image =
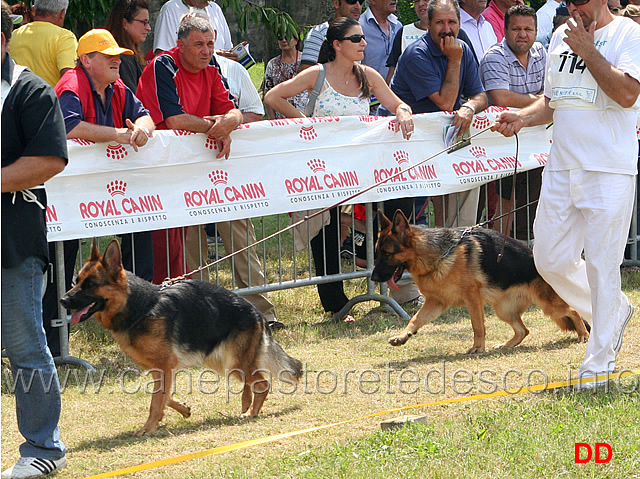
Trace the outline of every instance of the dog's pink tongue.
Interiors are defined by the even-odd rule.
[[[87,313],[91,305],[89,305],[84,308],[73,313],[71,319],[73,323],[79,323],[82,316]]]
[[[393,277],[387,281],[387,285],[391,288],[395,290],[395,291],[399,291],[399,288]]]

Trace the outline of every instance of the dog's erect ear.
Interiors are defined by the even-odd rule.
[[[391,226],[391,222],[384,214],[381,210],[378,210],[378,217],[379,221],[380,231],[384,231],[385,230]]]
[[[395,213],[393,219],[393,225],[392,230],[393,232],[401,243],[405,243],[406,236],[410,230],[410,226],[409,222],[403,212],[399,208]]]
[[[102,259],[102,263],[105,268],[109,274],[114,275],[118,273],[122,270],[121,251],[119,242],[115,239],[110,242],[105,250],[104,255]]]
[[[92,243],[91,251],[89,261],[100,261],[101,257],[100,252],[98,246],[98,241],[96,237],[94,237]]]

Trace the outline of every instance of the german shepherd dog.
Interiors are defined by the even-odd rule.
[[[153,434],[162,418],[166,404],[187,418],[191,415],[190,407],[173,399],[171,392],[173,377],[178,367],[209,367],[221,375],[226,374],[233,375],[244,383],[242,398],[242,417],[252,417],[258,415],[270,389],[270,376],[294,385],[302,374],[302,362],[287,355],[272,336],[263,316],[253,305],[238,295],[219,286],[206,282],[194,280],[179,281],[163,289],[123,270],[120,246],[116,239],[110,242],[101,256],[94,238],[90,258],[78,274],[77,283],[61,300],[63,306],[73,311],[72,322],[81,322],[92,316],[106,329],[111,330],[113,336],[126,355],[142,368],[150,370],[155,383],[148,420],[136,435]]]
[[[381,231],[377,241],[375,266],[372,273],[372,281],[386,282],[397,290],[396,282],[405,270],[410,272],[425,300],[424,304],[412,318],[402,333],[389,339],[389,343],[394,346],[402,345],[424,325],[433,320],[452,306],[467,306],[474,334],[473,345],[467,353],[485,352],[485,335],[484,304],[490,304],[500,319],[508,323],[514,330],[514,337],[495,348],[516,347],[529,333],[520,316],[534,302],[563,330],[577,332],[579,342],[587,342],[591,326],[555,292],[541,277],[535,267],[531,251],[517,240],[507,237],[501,262],[497,261],[505,237],[492,229],[432,228],[411,226],[401,210],[397,210],[391,222],[381,212],[379,216]]]

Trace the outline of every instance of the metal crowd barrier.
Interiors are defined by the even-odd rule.
[[[213,265],[209,271],[209,280],[233,290],[240,295],[260,294],[287,289],[310,286],[340,280],[367,278],[366,291],[352,298],[335,317],[344,317],[356,303],[374,300],[408,321],[409,315],[388,293],[386,284],[381,284],[377,293],[377,286],[370,278],[374,263],[374,247],[377,234],[374,230],[374,205],[366,203],[366,219],[363,223],[355,218],[353,212],[339,216],[351,232],[361,231],[364,225],[366,255],[363,267],[357,267],[355,254],[350,261],[342,260],[338,274],[316,276],[313,270],[311,249],[309,245],[301,251],[296,251],[291,230],[254,247],[265,278],[262,284],[258,284],[249,276],[250,287],[238,288],[233,267],[234,257]],[[531,246],[534,239],[531,231],[539,187],[533,184],[532,177],[535,172],[525,172],[525,192],[516,195],[516,203],[511,205],[500,200],[504,187],[499,181],[492,185],[482,185],[477,218],[478,222],[488,221],[487,211],[495,209],[494,217],[506,213],[504,207],[520,208],[512,214],[512,235]],[[59,313],[60,319],[52,321],[52,325],[59,328],[61,351],[61,356],[55,359],[57,364],[71,364],[93,369],[88,362],[69,355],[68,332],[69,316],[60,304]],[[412,221],[432,226],[436,225],[436,206],[438,201],[444,201],[444,197],[433,197],[429,203],[415,201]],[[628,244],[628,254],[625,258],[624,266],[639,266],[638,251],[640,235],[636,200]],[[206,248],[204,238],[199,237],[199,253],[200,265],[206,264],[229,253],[214,237],[210,237]],[[254,218],[253,222],[258,240],[270,234],[265,224],[268,218],[277,223],[270,228],[278,231],[289,225],[285,214],[271,217]],[[63,251],[61,242],[56,244],[58,298],[64,294],[65,288]],[[506,218],[483,225],[498,229],[506,227]],[[449,197],[449,202],[454,202],[458,215],[460,206],[456,194]],[[267,268],[268,260],[276,253],[276,267]],[[83,257],[81,246],[76,270],[87,259]],[[496,195],[487,193],[490,188],[495,188],[498,200],[496,205]],[[178,276],[188,271],[170,272],[170,276]],[[201,275],[195,274],[192,279],[206,279]],[[248,230],[245,242],[253,236]],[[232,234],[230,249],[234,250]],[[379,210],[385,207],[381,204],[377,204]],[[91,240],[81,240],[87,245]],[[394,211],[388,211],[387,215],[393,215]],[[199,228],[199,235],[204,234]]]

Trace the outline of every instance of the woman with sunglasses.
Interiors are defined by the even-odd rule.
[[[138,81],[146,64],[140,45],[145,41],[151,29],[149,21],[149,5],[146,0],[118,0],[113,7],[104,27],[111,32],[120,47],[131,49],[135,55],[121,55],[120,76],[126,86],[135,93],[137,88]]]
[[[141,47],[151,29],[149,21],[149,5],[146,0],[118,0],[113,7],[106,21],[105,28],[111,32],[120,47],[131,49],[135,55],[120,55],[121,62],[119,71],[121,79],[130,90],[135,94],[137,89],[138,81],[146,64]],[[154,269],[153,244],[151,231],[120,235],[122,250],[123,265],[126,269],[147,280],[152,282]]]
[[[372,93],[390,111],[396,114],[396,131],[401,131],[404,138],[410,139],[414,127],[411,108],[400,100],[390,89],[380,74],[372,68],[357,63],[363,59],[366,43],[360,24],[351,17],[342,17],[333,21],[327,31],[326,38],[321,48],[319,61],[323,65],[316,65],[305,70],[292,79],[277,85],[265,95],[265,102],[275,110],[289,118],[301,118],[305,116],[295,108],[286,100],[304,91],[312,91],[322,66],[326,72],[325,81],[315,103],[313,116],[330,116],[369,115],[369,99]],[[320,224],[317,230],[311,232],[311,246],[317,275],[334,274],[339,273],[339,249],[338,230],[340,226],[337,208],[330,211],[330,220],[323,235]],[[345,306],[348,300],[344,292],[342,280],[317,286],[322,305],[326,312],[336,313]],[[341,319],[345,321],[354,321],[350,314]]]

